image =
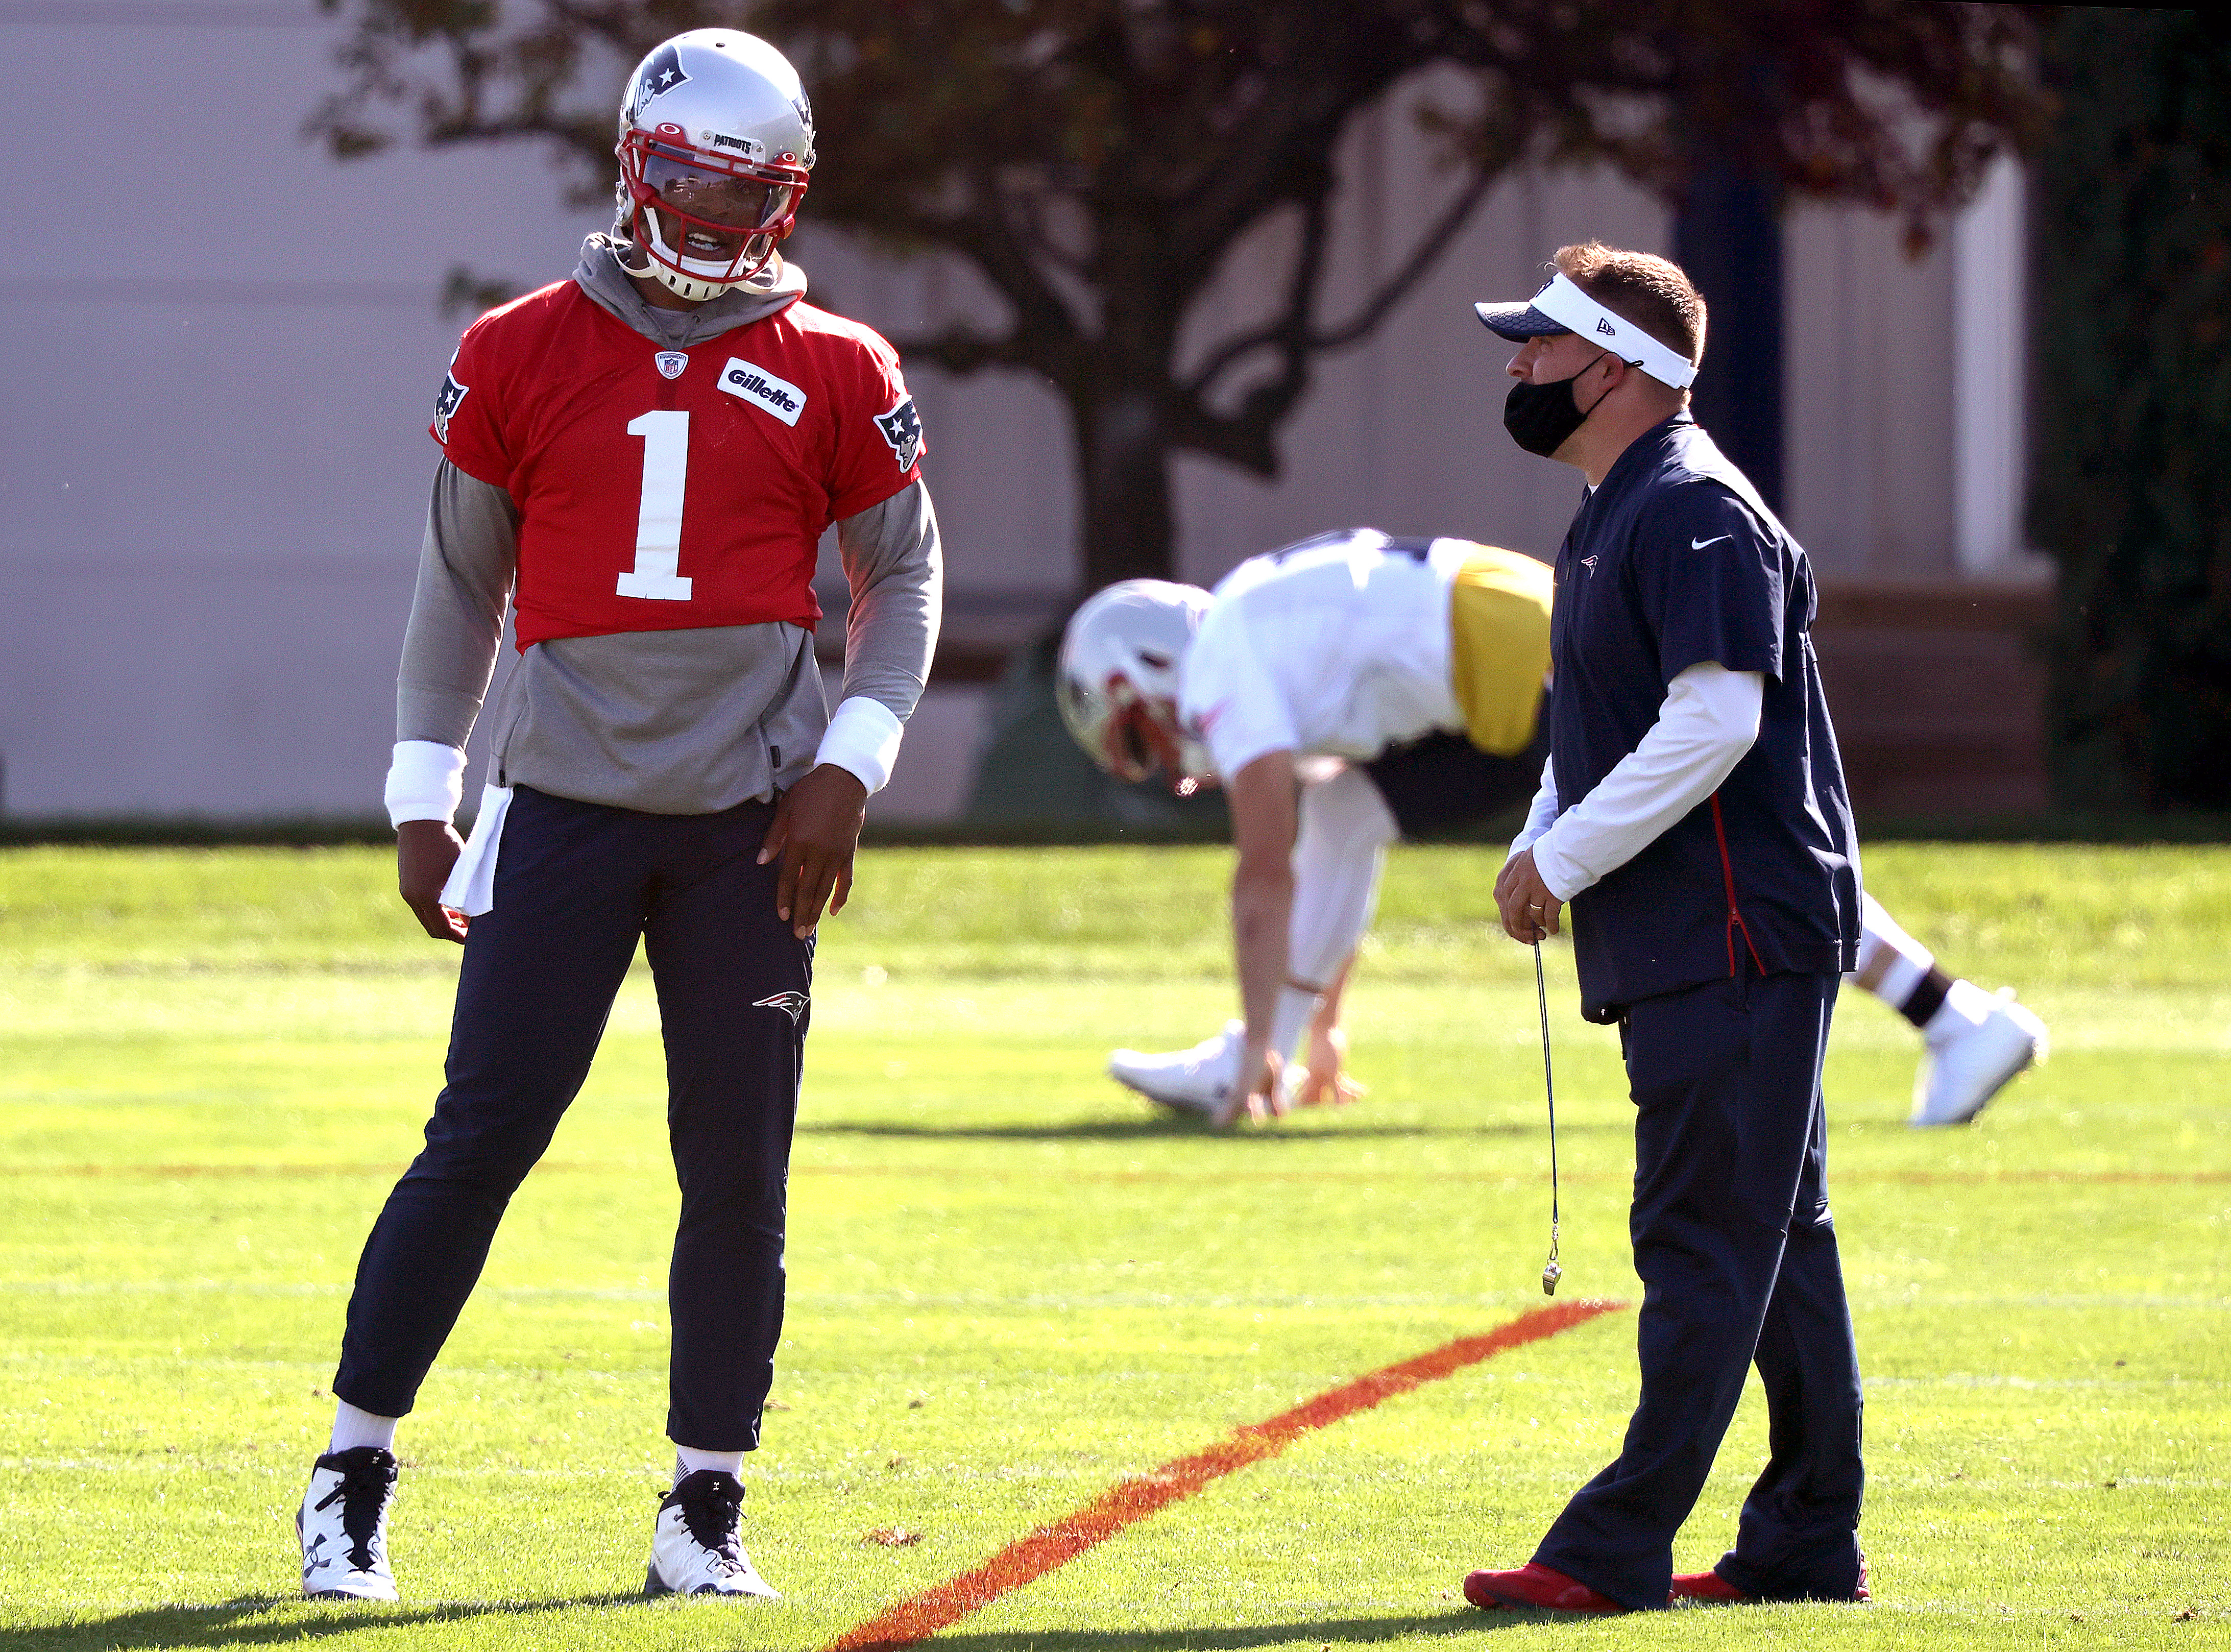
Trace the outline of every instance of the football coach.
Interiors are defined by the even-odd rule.
[[[1523,1568],[1472,1572],[1465,1591],[1474,1605],[1617,1612],[1690,1601],[1866,1599],[1866,1571],[1855,1532],[1862,1498],[1860,1378],[1826,1188],[1821,1062],[1841,973],[1855,966],[1861,890],[1846,790],[1808,632],[1817,598],[1806,554],[1687,410],[1705,334],[1705,304],[1678,267],[1659,257],[1588,243],[1558,250],[1554,279],[1529,301],[1476,307],[1485,326],[1516,344],[1504,424],[1520,447],[1582,471],[1588,487],[1555,559],[1549,758],[1532,810],[1495,891],[1504,928],[1521,943],[1555,932],[1568,901],[1584,1016],[1618,1026],[1638,1122],[1631,1240],[1645,1294],[1637,1326],[1641,1394],[1617,1460],[1575,1494]],[[1671,1545],[1703,1487],[1754,1360],[1769,1406],[1770,1459],[1743,1507],[1735,1546],[1710,1572],[1673,1577]]]

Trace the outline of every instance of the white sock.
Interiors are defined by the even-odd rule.
[[[1373,914],[1385,848],[1399,836],[1399,828],[1375,785],[1360,770],[1348,769],[1329,780],[1303,786],[1300,800],[1297,837],[1291,861],[1295,886],[1290,928],[1288,970],[1296,980],[1329,983],[1355,950]]]
[[[1878,996],[1893,1009],[1902,1010],[1936,964],[1933,953],[1904,930],[1871,895],[1863,895],[1862,932],[1856,971],[1847,979]]]
[[[391,1451],[399,1418],[380,1416],[361,1410],[344,1402],[337,1402],[336,1413],[328,1452],[338,1452],[368,1445]]]
[[[740,1450],[729,1452],[701,1450],[677,1445],[674,1480],[676,1486],[689,1474],[708,1469],[721,1470],[739,1478],[744,1453]]]
[[[1320,1002],[1322,995],[1290,984],[1280,988],[1272,1022],[1271,1048],[1284,1057],[1292,1055]]]

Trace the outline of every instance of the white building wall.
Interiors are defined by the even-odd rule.
[[[0,203],[20,232],[0,248],[0,760],[12,816],[373,814],[391,732],[391,683],[434,452],[423,428],[462,318],[436,313],[442,277],[456,263],[531,283],[563,275],[602,213],[571,210],[540,149],[403,152],[340,166],[300,135],[302,119],[340,79],[330,55],[341,31],[307,0],[17,0],[0,10],[0,94],[19,110],[48,106],[58,65],[97,65],[103,99],[162,141],[112,168],[87,151],[7,169]],[[1472,319],[1471,300],[1530,293],[1554,245],[1589,235],[1663,251],[1671,229],[1662,206],[1605,174],[1523,173],[1502,185],[1440,265],[1372,339],[1318,365],[1313,394],[1282,436],[1282,474],[1268,481],[1188,459],[1176,471],[1182,573],[1207,582],[1245,555],[1336,524],[1457,533],[1551,554],[1578,495],[1570,474],[1518,453],[1499,430],[1504,349]],[[1954,460],[1953,384],[2003,396],[2002,375],[1952,371],[1952,255],[1907,264],[1888,225],[1865,214],[1799,212],[1790,232],[1791,521],[1830,574],[1943,573],[1980,507],[1979,460]],[[1075,582],[1075,510],[1065,411],[1047,386],[1013,372],[957,380],[921,366],[910,372],[930,438],[929,472],[947,538],[954,629],[1012,635]],[[1331,318],[1391,266],[1448,185],[1411,117],[1416,87],[1354,131],[1341,163],[1366,184],[1341,223]],[[992,303],[966,271],[940,259],[896,267],[808,227],[793,245],[821,300],[896,333]],[[986,691],[934,688],[879,810],[884,818],[949,815],[964,796]],[[1275,227],[1235,253],[1195,326],[1204,343],[1245,317],[1278,267]]]

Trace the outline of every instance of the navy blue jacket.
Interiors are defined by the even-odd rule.
[[[1701,661],[1764,674],[1758,740],[1715,793],[1624,865],[1574,898],[1569,911],[1585,1016],[1615,1021],[1628,1003],[1743,972],[1836,973],[1855,967],[1860,923],[1859,862],[1845,780],[1808,633],[1818,600],[1806,554],[1704,430],[1685,411],[1637,438],[1583,503],[1559,551],[1551,634],[1555,687],[1550,700],[1551,762],[1561,810],[1577,805],[1656,722],[1672,680]]]

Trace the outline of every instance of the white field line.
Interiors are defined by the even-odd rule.
[[[993,1315],[1081,1309],[1243,1311],[1343,1311],[1355,1308],[1411,1307],[1465,1312],[1509,1307],[1517,1299],[1506,1293],[1484,1293],[1474,1297],[1417,1292],[1353,1296],[1301,1295],[1193,1296],[1164,1293],[1125,1293],[1012,1295],[990,1293],[917,1294],[901,1289],[877,1293],[821,1294],[792,1288],[786,1297],[792,1311],[842,1313],[878,1308],[957,1310]],[[2231,1296],[2111,1294],[2094,1296],[1938,1293],[1917,1284],[1892,1292],[1853,1292],[1853,1305],[1863,1310],[1941,1309],[1952,1307],[2027,1308],[2061,1311],[2161,1309],[2231,1313]],[[350,1286],[339,1282],[270,1283],[266,1281],[0,1280],[0,1293],[67,1297],[216,1294],[275,1297],[329,1296],[346,1294]],[[663,1289],[482,1284],[474,1294],[514,1300],[566,1300],[666,1302]]]

